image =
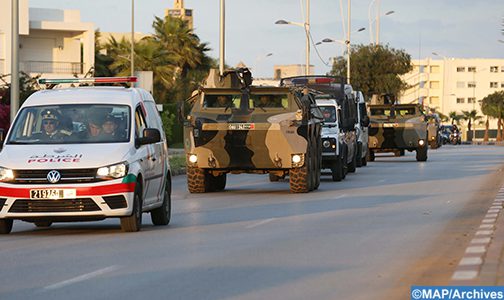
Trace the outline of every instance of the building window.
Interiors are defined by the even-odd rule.
[[[438,66],[431,66],[430,69],[430,73],[439,73],[440,71],[440,67]]]
[[[476,82],[472,81],[468,82],[468,88],[476,88]]]
[[[439,89],[440,83],[439,85],[439,81],[431,81],[430,84],[430,88],[433,89]]]
[[[468,99],[468,103],[475,103],[476,102],[476,98],[474,97],[469,97]]]
[[[504,72],[504,66],[501,66],[501,72]]]
[[[461,81],[457,81],[456,86],[458,88],[465,88],[465,82]]]
[[[501,82],[501,88],[504,88],[504,82]]]
[[[465,99],[463,98],[457,98],[456,100],[457,104],[461,104],[465,103]]]
[[[433,96],[431,97],[430,98],[430,104],[433,105],[439,105],[439,97],[437,96]]]
[[[497,73],[499,68],[497,67],[499,66],[491,66],[490,68],[490,72],[493,73]]]
[[[457,67],[457,72],[465,72],[465,67]]]
[[[467,71],[468,69],[468,72],[476,72],[476,67],[468,67]]]
[[[490,88],[498,88],[498,82],[490,82]]]

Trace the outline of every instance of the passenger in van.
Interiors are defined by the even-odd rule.
[[[98,116],[90,116],[87,121],[87,139],[92,140],[99,140],[102,129],[103,120]]]
[[[112,141],[120,140],[124,138],[124,135],[119,133],[118,132],[117,130],[119,126],[117,118],[110,114],[108,114],[105,118],[105,119],[102,125],[101,137],[103,140]]]
[[[66,137],[71,134],[61,132],[58,128],[59,124],[60,124],[59,120],[60,116],[58,112],[55,110],[46,109],[41,112],[42,123],[41,128],[41,132],[34,134],[32,138],[38,139],[44,141],[62,141]]]

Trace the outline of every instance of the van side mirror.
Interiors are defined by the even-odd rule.
[[[144,129],[143,134],[144,136],[141,138],[136,138],[135,143],[136,146],[139,147],[143,145],[157,143],[161,141],[161,135],[159,130],[154,128],[148,128]]]

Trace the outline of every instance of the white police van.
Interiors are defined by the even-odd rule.
[[[91,86],[87,87],[42,90],[31,95],[23,104],[2,144],[0,155],[0,233],[7,234],[12,230],[13,220],[32,222],[39,227],[48,227],[54,222],[89,221],[115,217],[120,218],[121,228],[128,232],[138,231],[142,223],[142,212],[150,212],[153,225],[166,225],[170,222],[171,210],[171,177],[167,145],[161,119],[151,94],[142,89],[136,88]],[[119,77],[115,78],[57,79],[40,79],[39,83],[49,85],[64,83],[129,83],[137,81],[135,77]]]

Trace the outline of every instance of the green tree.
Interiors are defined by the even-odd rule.
[[[502,127],[502,121],[504,117],[504,91],[498,91],[491,94],[482,99],[481,106],[482,113],[489,117],[498,119],[497,137],[497,141],[501,141],[503,136]]]
[[[351,48],[350,54],[351,62],[351,83],[354,88],[363,92],[368,98],[375,94],[389,93],[397,95],[408,87],[407,83],[401,79],[401,75],[408,73],[412,69],[411,60],[411,56],[404,51],[391,48],[387,45],[356,45]],[[334,62],[330,73],[333,75],[346,77],[346,58],[342,57],[338,57]]]
[[[108,77],[116,75],[111,71],[110,66],[113,62],[113,58],[106,54],[107,49],[104,44],[103,46],[100,41],[101,33],[99,29],[95,31],[95,59],[94,72],[93,76],[100,77]]]

